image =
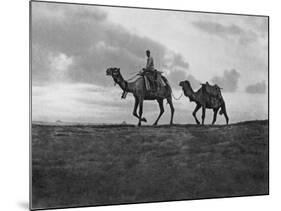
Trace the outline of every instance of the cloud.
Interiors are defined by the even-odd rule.
[[[247,25],[247,26],[252,28],[262,37],[267,39],[268,33],[268,26],[269,18],[267,17],[257,17],[247,16],[246,18],[245,16],[245,21]]]
[[[50,85],[40,86],[34,85],[32,89],[32,115],[33,121],[41,121],[54,122],[58,120],[65,122],[82,122],[105,123],[120,123],[124,121],[136,124],[137,120],[132,114],[134,103],[134,98],[130,92],[125,100],[120,99],[122,91],[116,87],[105,87],[96,85],[81,83],[67,83],[59,84],[55,83]],[[150,125],[157,117],[159,111],[159,107],[156,101],[150,101],[145,103],[145,116],[149,122]],[[169,107],[165,106],[166,114],[163,116],[170,117]],[[163,122],[167,123],[169,120],[167,119]]]
[[[127,108],[131,106],[133,109],[132,99],[124,101],[120,99],[121,94],[121,90],[115,88],[107,88],[91,84],[79,83],[72,84],[68,83],[59,84],[55,83],[50,85],[40,86],[34,85],[32,89],[32,112],[33,120],[56,121],[56,120],[69,121],[81,121],[79,120],[98,122],[103,122],[110,121],[108,115],[113,117],[113,119],[119,119],[113,116],[122,113],[125,117],[128,112],[123,106]]]
[[[168,75],[168,79],[171,84],[172,88],[179,89],[180,89],[179,84],[180,81],[185,80],[186,80],[187,76],[187,73],[185,71],[179,70],[175,70],[171,72]]]
[[[128,31],[119,25],[111,23],[107,18],[107,14],[97,7],[82,6],[50,3],[32,2],[32,74],[34,83],[41,83],[52,82],[56,77],[52,77],[54,71],[64,72],[63,76],[58,79],[76,82],[92,83],[106,86],[111,85],[105,75],[106,68],[113,66],[120,67],[122,73],[125,78],[144,67],[146,62],[145,53],[145,49],[150,49],[157,69],[162,70],[165,68],[172,72],[176,67],[188,69],[188,64],[180,54],[173,53],[161,44],[146,37],[141,37]],[[165,55],[170,54],[169,60]]]
[[[127,121],[133,118],[127,108],[133,109],[133,98],[129,97],[125,100],[120,99],[122,91],[119,87],[113,87],[113,82],[111,78],[105,76],[105,69],[112,66],[120,67],[124,78],[130,78],[132,74],[146,65],[145,49],[150,49],[157,69],[167,73],[171,73],[177,70],[183,71],[187,71],[189,67],[188,63],[181,54],[173,52],[158,42],[145,37],[139,36],[130,32],[124,28],[111,22],[107,18],[107,13],[100,8],[94,7],[51,3],[32,2],[32,76],[33,116],[34,120],[55,121],[59,119],[65,121],[78,121],[109,122],[123,120]],[[149,106],[146,110],[152,114],[159,109],[155,103],[152,111]]]
[[[189,69],[189,63],[185,61],[182,55],[180,54],[175,54],[171,57],[173,58],[172,66],[179,68],[182,68]]]
[[[65,54],[61,53],[57,54],[59,55],[52,55],[51,62],[51,64],[50,64],[52,68],[60,72],[63,72],[69,68],[69,66],[73,63],[73,59],[71,57],[67,57]]]
[[[232,24],[233,25],[226,26],[216,22],[208,21],[204,21],[200,20],[202,21],[197,21],[193,22],[193,25],[201,30],[209,33],[212,34],[220,36],[233,35],[241,34],[243,31],[241,28],[236,25]]]
[[[62,53],[57,53],[59,54],[49,54],[49,58],[50,70],[50,79],[51,77],[53,81],[58,81],[62,79],[67,79],[67,77],[68,71],[71,66],[73,63],[73,58],[71,57],[69,57]]]
[[[180,96],[181,91],[178,83],[182,80],[189,80],[195,90],[200,87],[200,79],[217,83],[223,87],[223,91],[234,92],[237,88],[238,80],[241,87],[263,80],[267,74],[267,21],[251,17],[246,24],[241,16],[226,20],[224,15],[217,18],[205,18],[199,14],[185,14],[190,17],[184,24],[188,24],[194,20],[201,20],[189,27],[177,27],[182,24],[182,15],[176,16],[163,14],[161,21],[165,19],[165,25],[156,30],[154,25],[159,24],[159,16],[155,13],[147,12],[152,15],[135,19],[135,10],[130,10],[130,15],[113,22],[114,17],[124,15],[124,9],[110,8],[116,12],[113,17],[108,7],[36,2],[32,2],[32,96],[32,105],[33,119],[38,120],[55,121],[59,119],[66,121],[113,122],[125,121],[134,123],[138,120],[131,115],[134,104],[132,94],[125,100],[120,99],[122,91],[118,86],[114,87],[112,79],[105,76],[106,67],[113,66],[120,67],[124,78],[129,78],[135,72],[141,69],[146,64],[145,50],[150,49],[157,69],[163,71],[171,83],[175,96]],[[266,116],[267,110],[264,101],[265,95],[256,96],[243,93],[246,99],[252,97],[251,101],[243,101],[245,105],[241,106],[241,93],[223,93],[234,121],[255,117]],[[191,114],[195,104],[188,103],[183,99],[174,103],[176,110],[175,119],[184,122],[193,121]],[[145,117],[150,121],[156,120],[159,110],[157,102],[145,102]],[[169,107],[165,106],[166,113],[160,121],[167,123],[170,116]],[[234,67],[241,72],[241,79],[238,71],[228,69],[221,75],[220,71],[228,67]],[[190,74],[190,63],[196,72],[194,75]],[[253,110],[252,104],[260,105]],[[134,27],[129,27],[126,23],[130,22]],[[233,96],[237,96],[237,100],[233,101]],[[237,120],[237,111],[240,112]],[[148,38],[154,36],[154,40]],[[246,44],[252,43],[252,45],[241,45]],[[250,113],[248,108],[252,109]]]
[[[237,38],[240,44],[243,45],[251,43],[257,41],[258,37],[258,35],[255,31],[245,29],[235,24],[228,24],[230,25],[223,24],[216,22],[199,20],[201,21],[194,21],[193,24],[195,27],[202,31],[215,36],[226,39],[231,38]]]
[[[254,84],[248,85],[245,90],[248,93],[254,94],[257,93],[262,94],[266,92],[266,85],[265,81],[260,81],[262,82],[258,82]]]
[[[174,51],[167,50],[164,56],[164,63],[163,67],[166,69],[167,69],[168,74],[171,71],[177,71],[179,70],[183,71],[187,71],[189,68],[189,63],[185,60],[181,54],[173,52]]]
[[[238,82],[240,75],[241,74],[234,69],[230,70],[231,71],[226,70],[224,71],[223,76],[216,76],[211,79],[212,82],[218,85],[222,88],[223,88],[223,91],[228,92],[235,92],[238,86]]]

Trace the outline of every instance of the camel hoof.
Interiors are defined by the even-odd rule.
[[[141,123],[139,121],[138,126],[141,126]]]
[[[175,124],[172,122],[171,121],[170,126],[173,126]]]
[[[153,125],[153,126],[157,126],[157,122],[156,121]]]

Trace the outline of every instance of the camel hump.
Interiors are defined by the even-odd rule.
[[[205,84],[200,84],[202,85],[202,89],[203,91],[204,92],[212,96],[217,97],[221,99],[222,98],[221,91],[222,87],[221,89],[217,84],[213,85],[210,85],[207,81]]]

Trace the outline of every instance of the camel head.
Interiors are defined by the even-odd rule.
[[[191,96],[195,93],[194,92],[189,81],[187,80],[183,81],[182,80],[179,84],[179,86],[181,86],[185,95],[186,96],[190,97]]]
[[[119,83],[123,81],[124,80],[120,72],[120,68],[112,67],[108,68],[107,67],[106,74],[108,76],[112,76],[113,79],[115,83]]]
[[[120,68],[112,67],[108,68],[107,67],[106,74],[106,75],[111,76],[117,75],[119,73],[120,75]]]

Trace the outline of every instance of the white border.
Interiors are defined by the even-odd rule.
[[[28,185],[29,177],[28,173],[29,113],[29,67],[29,63],[28,52],[29,48],[28,25],[28,10],[29,4],[27,0],[11,0],[1,2],[0,24],[1,28],[1,63],[0,78],[1,102],[0,129],[1,127],[0,140],[0,162],[1,166],[0,183],[0,188],[1,210],[27,210],[28,202]],[[142,7],[163,8],[219,12],[223,12],[270,15],[270,48],[270,118],[270,196],[247,197],[174,202],[131,205],[110,206],[89,208],[76,208],[67,210],[142,210],[146,209],[159,210],[221,210],[225,211],[238,210],[280,210],[280,201],[281,175],[280,159],[281,141],[279,137],[280,113],[280,89],[281,69],[280,65],[281,53],[280,49],[281,45],[281,26],[280,22],[281,18],[280,8],[277,1],[264,0],[260,1],[242,0],[230,0],[232,1],[218,0],[206,1],[200,0],[193,1],[173,0],[150,1],[148,0],[119,0],[68,0],[68,2],[74,2],[96,4],[121,5]]]

